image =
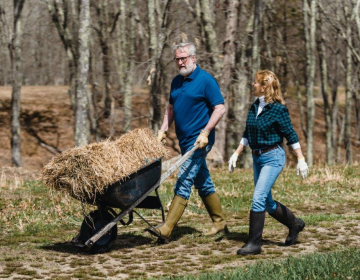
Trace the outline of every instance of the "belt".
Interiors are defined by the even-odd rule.
[[[275,145],[273,146],[267,147],[262,149],[254,150],[252,150],[252,155],[259,156],[262,154],[263,154],[270,151],[278,148],[279,146],[280,145]]]

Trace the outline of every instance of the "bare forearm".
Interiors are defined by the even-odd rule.
[[[243,144],[239,144],[239,145],[235,152],[239,155],[240,155],[240,153],[244,150],[245,146]]]
[[[173,122],[174,118],[173,110],[173,106],[169,104],[166,110],[164,115],[163,122],[160,129],[164,131],[167,131]]]
[[[208,123],[204,129],[208,131],[210,131],[215,128],[215,127],[218,123],[224,114],[225,112],[225,106],[222,104],[218,104],[220,105],[216,105]]]
[[[297,159],[299,159],[304,158],[304,157],[302,153],[301,148],[298,148],[294,150],[294,152],[296,155]]]

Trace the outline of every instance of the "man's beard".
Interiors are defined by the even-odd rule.
[[[184,76],[188,76],[189,74],[193,72],[194,68],[194,64],[192,60],[190,60],[188,64],[184,66],[186,67],[184,68],[179,69],[179,71],[180,75]]]

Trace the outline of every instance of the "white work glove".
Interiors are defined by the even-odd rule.
[[[307,163],[306,163],[304,158],[300,158],[299,160],[298,158],[297,171],[297,175],[301,175],[304,180],[308,175],[309,171],[309,169]]]
[[[199,149],[201,149],[205,147],[208,143],[208,136],[210,132],[206,130],[202,130],[195,142],[194,145],[194,146],[198,144],[199,144]]]
[[[231,174],[234,170],[236,166],[236,163],[238,159],[239,154],[236,152],[235,151],[229,160],[228,163],[229,164],[228,169]]]
[[[157,140],[163,144],[165,145],[166,144],[166,140],[167,132],[163,130],[159,130],[158,133]]]

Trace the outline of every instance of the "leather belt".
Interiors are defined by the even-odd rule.
[[[252,150],[252,154],[256,156],[260,156],[260,155],[270,151],[278,148],[279,146],[280,145],[275,145],[273,146],[267,147],[262,149],[254,150]]]

